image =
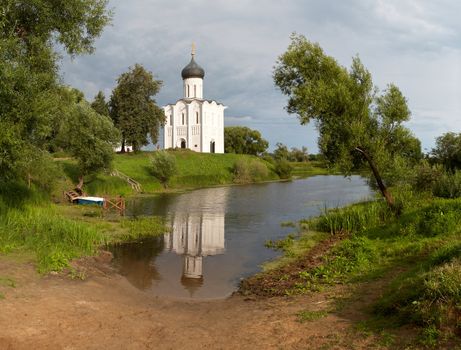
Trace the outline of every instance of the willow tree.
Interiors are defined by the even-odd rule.
[[[375,180],[376,184],[389,206],[394,207],[394,200],[388,189],[384,175],[392,172],[392,164],[399,160],[406,162],[411,160],[412,155],[418,151],[419,143],[402,124],[410,119],[410,113],[406,99],[395,85],[389,84],[384,92],[379,95],[373,84],[371,74],[363,65],[358,57],[354,57],[350,69],[343,67],[332,57],[326,55],[320,46],[307,40],[304,36],[293,34],[287,51],[279,57],[273,72],[274,82],[288,98],[287,111],[298,116],[301,124],[306,124],[315,120],[319,135],[319,150],[330,164],[337,166],[348,176],[354,168],[366,167],[370,172],[371,178]]]

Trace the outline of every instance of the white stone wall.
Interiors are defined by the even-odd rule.
[[[202,108],[204,115],[204,121],[202,131],[202,151],[207,153],[211,152],[211,142],[215,142],[215,153],[224,153],[224,112],[225,106],[218,104],[213,100],[210,104],[208,101],[204,101]]]
[[[203,99],[203,79],[199,78],[188,78],[183,81],[183,94],[184,98],[192,98]]]

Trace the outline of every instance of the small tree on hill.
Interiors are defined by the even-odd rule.
[[[118,85],[113,91],[110,102],[110,115],[115,125],[121,132],[122,137],[121,140],[122,146],[121,151],[125,153],[125,143],[132,144],[134,151],[137,151],[143,146],[148,144],[148,134],[154,144],[158,141],[159,127],[165,123],[165,116],[163,112],[157,105],[153,97],[159,92],[162,82],[154,79],[153,74],[145,69],[140,64],[135,64],[128,72],[121,74],[117,81]]]
[[[258,155],[264,152],[268,147],[268,142],[264,139],[262,137],[259,131],[250,129],[251,128],[236,126],[231,127],[225,127],[224,132],[225,153],[247,154],[254,155]]]
[[[369,71],[363,66],[358,57],[354,58],[350,70],[340,66],[334,58],[326,55],[318,44],[311,43],[303,35],[293,35],[291,43],[286,52],[279,57],[273,75],[274,81],[283,93],[289,97],[286,109],[290,113],[297,114],[302,125],[315,119],[319,134],[319,148],[326,160],[342,169],[345,174],[350,174],[352,169],[367,165],[379,189],[389,205],[394,208],[394,200],[387,187],[385,177],[387,172],[392,172],[393,162],[402,160],[411,162],[406,147],[418,148],[419,143],[402,124],[410,118],[410,114],[405,97],[395,85],[390,84],[381,96],[377,96]]]
[[[153,175],[162,183],[166,189],[168,185],[168,182],[172,176],[176,173],[177,169],[176,160],[175,156],[166,151],[162,150],[161,151],[157,151],[152,155],[151,160],[152,166],[151,170]]]
[[[64,149],[72,155],[78,161],[79,175],[79,181],[77,188],[81,190],[83,186],[84,176],[96,173],[104,169],[110,168],[114,153],[114,147],[118,144],[120,137],[120,133],[114,126],[110,118],[96,113],[87,101],[81,100],[69,107],[68,115],[62,124],[59,133],[60,142]]]

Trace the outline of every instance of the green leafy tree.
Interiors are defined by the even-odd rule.
[[[171,177],[176,173],[177,169],[176,160],[175,156],[166,151],[162,150],[154,152],[151,158],[152,167],[151,169],[152,173],[164,186],[166,188]]]
[[[0,10],[0,179],[15,179],[21,175],[21,169],[30,168],[33,164],[27,165],[28,155],[35,152],[39,153],[48,148],[56,126],[61,118],[63,106],[62,91],[59,81],[57,62],[59,56],[56,52],[55,41],[70,55],[89,53],[93,51],[94,40],[100,35],[105,25],[109,22],[111,14],[106,8],[107,0],[85,0],[65,1],[43,0],[3,0]]]
[[[120,134],[117,128],[115,128],[110,118],[96,113],[86,100],[78,100],[78,96],[75,103],[70,107],[66,120],[62,123],[59,137],[62,147],[77,160],[79,171],[79,181],[77,188],[81,190],[83,186],[85,176],[97,173],[105,169],[109,169],[114,155],[114,148],[118,143],[120,138]],[[76,96],[74,92],[73,96]]]
[[[224,132],[224,141],[225,153],[247,154],[254,155],[258,155],[266,151],[268,147],[268,142],[264,139],[262,137],[259,131],[250,129],[251,128],[236,126],[230,127],[225,127]]]
[[[283,160],[288,160],[289,156],[289,151],[287,146],[282,143],[278,142],[277,144],[276,142],[276,148],[273,153],[274,157],[276,160],[280,160],[285,159]]]
[[[352,169],[366,166],[380,191],[390,206],[394,208],[394,200],[387,187],[385,176],[387,172],[391,172],[393,162],[402,160],[411,161],[401,146],[411,144],[411,148],[418,144],[402,123],[411,118],[406,99],[395,85],[390,84],[380,96],[373,85],[371,75],[361,62],[359,58],[355,57],[349,70],[339,65],[335,59],[326,55],[318,44],[309,42],[304,36],[293,34],[291,43],[286,52],[279,57],[273,74],[274,82],[288,98],[287,111],[297,115],[302,125],[315,120],[319,133],[319,149],[326,160],[340,168],[346,174],[350,174]]]
[[[98,93],[91,104],[91,106],[98,114],[109,117],[109,104],[106,102],[104,93],[100,90]]]
[[[159,92],[162,82],[154,79],[153,74],[145,69],[140,64],[135,64],[128,72],[121,74],[117,81],[118,85],[113,91],[110,102],[110,114],[115,125],[121,132],[122,152],[125,152],[125,144],[131,144],[136,152],[143,146],[148,144],[148,134],[153,144],[158,141],[159,129],[165,122],[165,116],[162,110],[157,106],[153,97]]]
[[[441,164],[448,170],[453,171],[457,169],[461,169],[461,133],[457,134],[452,132],[448,132],[436,138],[436,147],[432,149],[431,154],[437,163]]]
[[[289,156],[289,160],[295,162],[308,162],[309,160],[309,156],[307,147],[303,146],[302,147],[301,149],[294,147],[291,148]]]

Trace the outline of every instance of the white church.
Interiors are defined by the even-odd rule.
[[[166,118],[164,130],[164,148],[186,148],[197,152],[212,153],[224,153],[224,111],[227,107],[217,101],[204,99],[203,96],[203,81],[205,74],[205,70],[195,62],[195,48],[193,44],[192,51],[192,57],[190,63],[183,69],[181,73],[183,81],[183,98],[179,99],[175,104],[170,104],[163,107]]]

